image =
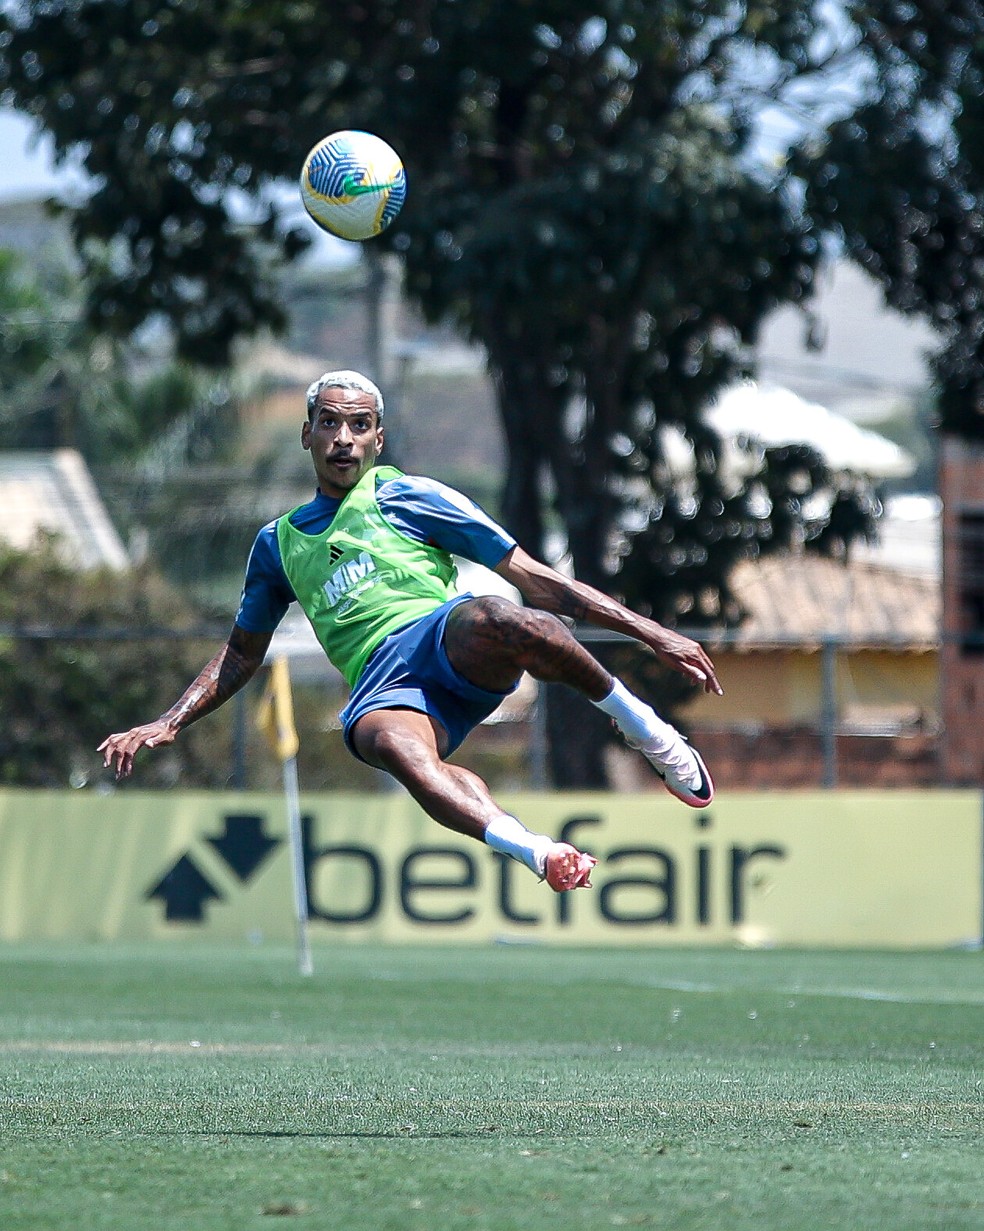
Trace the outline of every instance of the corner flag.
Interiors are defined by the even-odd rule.
[[[257,727],[266,737],[271,747],[282,762],[297,756],[299,742],[295,726],[289,668],[286,657],[278,656],[272,663],[267,684],[260,701],[255,721]]]

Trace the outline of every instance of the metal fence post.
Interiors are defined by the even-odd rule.
[[[837,662],[838,640],[833,637],[825,637],[821,644],[821,691],[820,738],[822,761],[822,786],[827,789],[836,788],[838,781],[838,771],[836,737],[836,730],[838,718],[837,687]]]
[[[544,790],[548,788],[548,738],[547,727],[548,687],[543,681],[538,681],[536,699],[534,704],[531,734],[530,765],[531,787],[535,790]]]

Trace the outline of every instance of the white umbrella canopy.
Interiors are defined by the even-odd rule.
[[[781,387],[763,387],[753,381],[729,387],[706,412],[707,421],[724,440],[748,439],[764,447],[801,444],[815,448],[833,471],[845,471],[876,479],[905,478],[915,470],[916,463],[910,454],[880,434],[860,427],[848,419]]]

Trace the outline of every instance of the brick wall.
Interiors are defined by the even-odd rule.
[[[823,756],[818,732],[814,728],[786,727],[747,733],[724,730],[692,731],[693,745],[699,749],[719,789],[741,789],[820,788],[823,784]],[[836,741],[838,787],[907,788],[939,786],[937,737],[927,732],[892,736],[837,735]]]
[[[973,544],[968,541],[968,520],[984,516],[984,445],[944,436],[940,452],[940,492],[943,504],[942,531],[943,580],[943,634],[940,658],[942,734],[940,752],[941,781],[945,784],[974,786],[984,782],[984,648],[967,650],[967,638],[975,633],[972,605],[966,602],[966,593],[980,587],[980,578],[967,574],[976,572]],[[976,629],[978,635],[984,634],[983,627]]]

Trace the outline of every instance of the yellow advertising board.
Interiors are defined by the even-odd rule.
[[[724,795],[703,813],[653,794],[516,794],[501,801],[533,828],[573,842],[599,857],[591,891],[557,896],[516,863],[436,825],[403,794],[302,796],[303,853],[314,941],[460,942],[519,941],[582,945],[745,944],[804,946],[942,947],[978,942],[982,931],[982,799],[978,791],[953,792],[819,792]],[[285,804],[277,795],[229,793],[148,794],[124,790],[113,793],[0,791],[0,940],[198,937],[290,940],[295,932]]]

